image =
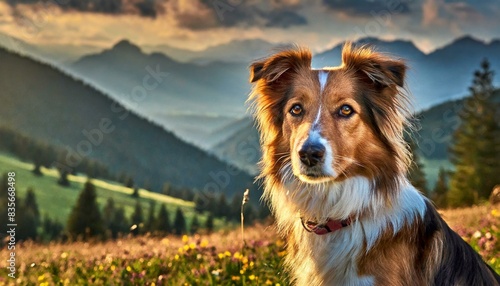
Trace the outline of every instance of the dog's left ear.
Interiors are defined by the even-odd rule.
[[[393,88],[400,87],[404,87],[407,66],[403,60],[393,59],[380,53],[375,52],[371,49],[366,47],[355,48],[349,43],[344,45],[342,56],[343,65],[347,68],[361,73],[365,76],[367,80],[374,84],[378,88],[382,88],[389,87]]]
[[[283,50],[267,58],[255,62],[250,65],[250,82],[254,83],[263,78],[268,83],[272,83],[278,80],[285,74],[298,72],[301,68],[310,68],[311,64],[311,52],[307,49],[295,47]]]

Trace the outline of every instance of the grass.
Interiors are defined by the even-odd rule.
[[[283,241],[277,238],[273,227],[258,225],[245,230],[246,247],[244,249],[239,229],[220,231],[214,234],[177,237],[171,236],[163,238],[146,236],[140,237],[128,237],[115,241],[90,243],[76,242],[69,244],[52,243],[46,246],[29,242],[19,244],[16,253],[18,269],[16,280],[7,277],[7,258],[9,253],[4,247],[0,252],[0,284],[19,285],[154,285],[288,285],[287,277],[282,268],[282,258],[285,253]],[[500,273],[500,206],[485,206],[441,211],[447,221],[496,271]]]
[[[16,192],[18,197],[22,199],[26,196],[27,189],[31,187],[35,190],[36,197],[42,216],[47,215],[53,219],[65,224],[73,206],[74,206],[84,184],[88,179],[84,176],[75,176],[71,175],[68,177],[71,184],[69,187],[64,187],[57,184],[59,174],[57,170],[42,168],[43,176],[35,176],[31,171],[34,166],[30,163],[22,162],[11,156],[4,154],[0,154],[0,174],[14,171],[16,174]],[[92,182],[96,186],[97,200],[100,207],[103,208],[108,198],[112,198],[115,202],[115,206],[124,206],[127,217],[132,214],[136,203],[136,199],[130,196],[134,191],[117,183],[103,180],[93,179]],[[143,189],[139,189],[140,198],[138,199],[142,206],[144,215],[147,215],[150,205],[150,201],[156,201],[156,211],[159,210],[160,204],[165,203],[172,219],[176,208],[179,207],[183,210],[189,224],[194,214],[194,203],[156,193],[150,192]],[[216,219],[214,223],[216,228],[223,227],[224,223],[221,219]],[[206,216],[200,215],[201,223],[205,220]]]

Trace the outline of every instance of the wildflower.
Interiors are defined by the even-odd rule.
[[[256,279],[256,276],[252,274],[253,275],[251,275],[247,278],[250,278],[248,279],[252,281]]]
[[[104,268],[102,264],[100,266],[99,264],[99,269],[101,272]]]
[[[222,253],[219,253],[218,255],[219,259],[222,259],[226,256]]]
[[[131,272],[132,270],[130,266],[127,266],[126,269],[127,272]]]
[[[63,259],[66,259],[68,257],[68,253],[67,252],[63,252],[60,257]]]
[[[275,286],[280,286],[280,283],[276,283]]]
[[[175,260],[179,260],[179,258],[180,258],[178,254],[176,254],[174,258]]]
[[[224,253],[225,256],[230,257],[231,256],[231,252],[230,252],[226,250]]]
[[[492,237],[491,233],[489,232],[485,233],[485,235],[486,239],[490,240]]]
[[[477,230],[478,231],[474,232],[473,237],[477,239],[481,237],[481,232]]]
[[[239,253],[238,251],[234,253],[233,257],[238,260],[239,260],[243,257],[240,252]]]
[[[500,217],[500,211],[496,210],[498,209],[494,209],[491,211],[491,215],[494,217]]]
[[[196,244],[194,243],[190,243],[189,246],[190,249],[194,250],[196,248]]]
[[[265,283],[267,285],[272,285],[273,284],[272,281],[271,282],[268,278]]]
[[[38,282],[40,283],[44,281],[45,279],[45,274],[43,274],[38,277]]]
[[[200,247],[205,248],[208,246],[208,241],[205,239],[203,239],[200,244]]]
[[[233,276],[230,278],[234,281],[239,281],[240,279],[240,277],[238,276]]]
[[[187,235],[183,235],[182,240],[183,243],[187,243],[189,240],[188,236]]]
[[[115,265],[112,265],[110,269],[112,270],[110,271],[115,271],[116,267]]]

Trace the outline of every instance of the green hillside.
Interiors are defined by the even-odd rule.
[[[225,192],[228,197],[247,188],[256,189],[253,183],[253,177],[246,173],[230,166],[196,147],[181,140],[171,133],[147,120],[136,115],[97,90],[49,66],[9,52],[0,48],[0,57],[2,61],[0,65],[0,111],[1,117],[0,124],[36,140],[44,141],[54,146],[67,148],[68,154],[57,162],[70,167],[80,164],[79,158],[87,156],[96,159],[108,166],[111,172],[118,174],[122,172],[132,175],[140,187],[148,181],[154,191],[159,191],[165,182],[181,187],[195,188],[202,190],[208,186],[211,192]],[[142,101],[137,99],[136,104],[140,105]]]
[[[59,176],[58,172],[53,169],[41,169],[44,175],[40,177],[32,175],[33,164],[22,162],[8,155],[0,154],[0,174],[7,172],[16,172],[16,192],[18,197],[22,199],[26,196],[27,188],[31,187],[34,188],[37,200],[42,216],[46,215],[65,224],[70,213],[87,179],[85,176],[68,176],[71,183],[71,187],[63,187],[57,184],[57,180]],[[113,198],[116,206],[124,206],[128,218],[132,213],[136,202],[135,198],[131,197],[133,190],[112,182],[93,179],[92,182],[96,187],[99,206],[103,208],[108,198]],[[161,204],[165,203],[172,219],[177,206],[181,208],[186,216],[189,224],[194,212],[194,203],[156,193],[151,192],[141,189],[139,200],[143,208],[143,213],[147,214],[151,200],[156,202],[157,213]],[[222,221],[217,219],[215,222],[216,227],[223,227]],[[199,216],[202,222],[206,219],[205,216]]]

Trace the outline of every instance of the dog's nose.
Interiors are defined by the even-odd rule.
[[[312,167],[316,165],[323,160],[325,153],[326,150],[323,144],[317,143],[306,142],[298,153],[301,161],[304,164],[309,167]]]

